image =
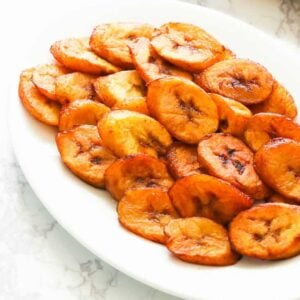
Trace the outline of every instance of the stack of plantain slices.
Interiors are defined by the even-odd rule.
[[[300,126],[292,120],[297,116],[297,108],[293,98],[265,67],[248,59],[240,58],[204,30],[194,25],[182,23],[169,23],[156,28],[148,24],[123,22],[102,24],[95,27],[90,37],[71,38],[54,42],[50,49],[56,63],[40,65],[23,71],[20,76],[19,93],[23,106],[34,118],[45,124],[57,127],[56,143],[62,160],[68,169],[85,182],[98,188],[105,188],[118,203],[117,210],[120,224],[132,232],[149,240],[166,245],[167,249],[181,260],[198,264],[220,266],[235,264],[243,255],[266,260],[284,259],[300,254]]]

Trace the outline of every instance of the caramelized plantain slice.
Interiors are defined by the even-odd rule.
[[[150,113],[177,139],[185,143],[194,144],[198,143],[200,139],[208,133],[215,132],[218,127],[218,117],[217,108],[215,104],[210,98],[208,94],[191,81],[177,77],[165,77],[151,82],[148,86],[147,103]]]
[[[152,118],[143,114],[125,110],[116,110],[108,113],[98,122],[98,129],[104,144],[116,155],[120,157],[128,155],[144,153],[155,157],[164,155],[167,151],[167,147],[171,145],[172,139],[167,131],[159,122]]]
[[[108,112],[111,110],[108,107],[101,103],[90,100],[84,99],[82,100],[77,100],[64,106],[63,107],[60,112],[59,125],[59,131],[63,131],[71,129],[76,126],[85,124],[90,125],[97,125],[98,121]]]
[[[199,165],[201,164],[198,162],[197,153],[197,147],[177,142],[172,144],[168,151],[166,156],[167,160],[168,167],[173,177],[177,179],[186,176],[201,173],[205,173],[204,167]]]
[[[96,126],[90,125],[82,125],[67,131],[59,132],[57,135],[56,140],[57,146],[61,156],[61,158],[65,165],[77,176],[84,181],[96,187],[104,188],[104,172],[117,158],[107,149],[102,144]]]
[[[40,65],[36,67],[32,75],[32,80],[33,82],[41,93],[48,98],[52,100],[57,101],[55,83],[56,78],[61,75],[63,75],[69,73],[69,71],[64,67],[57,64],[43,64],[45,65]]]
[[[102,102],[113,109],[122,109],[136,111],[141,113],[148,114],[148,110],[146,102],[146,87],[136,71],[134,70],[127,71],[123,71],[103,77],[99,77],[99,78],[95,80],[94,85],[95,90],[98,96]]]
[[[202,29],[193,25],[185,23],[168,23],[155,30],[152,38],[151,43],[157,53],[162,57],[171,63],[191,72],[199,72],[219,61],[228,57],[230,52],[225,49],[218,41]]]
[[[138,188],[147,188],[151,187],[166,190],[173,184],[173,180],[169,174],[166,166],[164,162],[156,158],[143,154],[124,157],[118,160],[107,169],[105,173],[105,179],[106,187],[115,200],[120,200],[128,190]]]
[[[31,68],[25,70],[21,73],[20,78],[18,90],[20,99],[24,107],[34,118],[43,123],[48,125],[57,126],[59,118],[60,104],[50,100],[43,95],[39,91],[33,82],[32,79],[35,68]]]
[[[196,83],[200,85],[205,90],[208,92],[215,93],[238,101],[246,105],[259,103],[267,99],[271,94],[274,82],[272,75],[262,66],[252,61],[244,59],[229,59],[217,63],[207,69],[198,75],[195,79]]]
[[[266,198],[269,194],[269,190],[261,180],[255,171],[253,162],[254,160],[252,151],[240,140],[228,134],[218,133],[204,137],[200,142],[198,146],[198,161],[207,169],[208,173],[212,175],[227,181],[255,199],[260,200]]]
[[[286,88],[279,83],[275,81],[271,95],[264,101],[258,104],[252,105],[249,107],[254,114],[262,112],[268,112],[280,114],[284,115],[292,119],[297,116],[297,107],[293,98],[290,93],[286,89]]]
[[[95,27],[92,33],[90,40],[90,46],[93,51],[100,56],[112,63],[122,68],[133,68],[134,66],[129,53],[128,44],[133,40],[139,37],[143,37],[150,38],[154,28],[150,25],[146,24],[123,22],[124,23],[119,23],[114,23],[102,24]]]
[[[166,245],[169,251],[171,251],[175,256],[184,261],[191,263],[204,265],[219,266],[233,265],[239,260],[240,256],[232,250],[229,240],[227,230],[222,226],[209,219],[201,217],[191,217],[193,218],[177,219],[171,220],[165,227],[165,233],[168,237]]]
[[[192,75],[189,73],[171,64],[160,57],[158,55],[150,44],[150,40],[146,38],[139,38],[130,43],[129,46],[131,57],[136,69],[145,82],[148,83],[154,80],[167,76],[175,76],[182,77],[187,79],[192,80]]]
[[[244,255],[261,259],[270,260],[274,260],[288,258],[296,255],[300,253],[300,242],[299,238],[300,234],[300,210],[298,206],[280,203],[269,203],[256,206],[248,210],[242,212],[231,222],[229,232],[230,239],[237,252]]]
[[[129,190],[126,194],[120,201],[118,204],[118,215],[120,223],[126,228],[132,232],[145,238],[152,241],[165,244],[166,240],[166,237],[164,233],[164,227],[171,219],[178,217],[178,215],[173,206],[166,191],[155,188],[144,188],[142,189],[137,189]]]
[[[89,46],[89,38],[69,38],[63,40],[57,41],[51,46],[50,51],[56,60],[68,68],[75,71],[88,73],[97,75],[114,73],[120,71],[120,69],[92,52]]]
[[[211,176],[203,174],[199,174],[195,175],[187,176],[177,180],[168,192],[175,207],[181,216],[185,218],[187,217],[200,216],[214,220],[219,223],[226,224],[241,211],[247,209],[252,206],[252,202],[251,198],[227,182]]]
[[[242,136],[244,132],[248,122],[252,115],[251,111],[245,106],[241,103],[235,100],[230,99],[216,94],[210,94],[210,96],[215,103],[218,109],[218,113],[220,121],[219,122],[219,130],[224,133],[228,133],[238,137]]]
[[[256,170],[262,178],[269,186],[282,195],[297,202],[300,202],[300,143],[286,138],[275,138],[263,146],[256,152],[254,160]]]
[[[265,144],[273,138],[279,137],[283,137],[292,139],[300,143],[300,125],[294,122],[289,118],[285,116],[273,113],[260,113],[253,116],[248,122],[246,130],[244,134],[245,140],[250,148],[254,151],[256,151]]]
[[[69,103],[79,99],[95,99],[96,94],[93,87],[93,83],[95,79],[94,76],[78,72],[68,73],[70,74],[62,75],[57,77],[55,82],[57,99],[63,104]]]

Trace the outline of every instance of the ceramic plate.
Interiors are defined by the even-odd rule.
[[[278,262],[263,262],[246,259],[241,260],[238,264],[228,267],[209,267],[188,264],[173,258],[164,247],[138,237],[125,230],[119,225],[115,209],[116,204],[106,192],[94,188],[82,182],[70,173],[61,163],[54,140],[55,130],[43,125],[31,118],[20,104],[17,94],[18,74],[16,74],[12,86],[10,114],[11,128],[15,153],[28,181],[39,198],[60,224],[85,246],[102,259],[116,268],[142,282],[168,293],[186,298],[207,299],[294,299],[300,295],[299,281],[300,267],[300,257]],[[225,45],[232,49],[238,56],[252,59],[265,65],[279,81],[285,85],[296,99],[300,100],[300,57],[296,52],[252,27],[225,15],[202,7],[175,1],[120,1],[91,4],[78,4],[71,8],[61,5],[59,14],[64,16],[60,20],[54,19],[44,25],[43,34],[28,32],[29,36],[37,38],[35,45],[23,45],[23,52],[27,54],[20,65],[29,67],[52,60],[48,50],[53,41],[66,37],[89,35],[95,25],[102,22],[123,21],[136,21],[147,22],[157,25],[172,21],[180,21],[192,23],[200,26],[211,33]]]

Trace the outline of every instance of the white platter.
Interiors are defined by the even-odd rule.
[[[9,118],[15,153],[28,181],[37,195],[50,212],[66,230],[85,246],[102,259],[123,272],[144,283],[171,294],[190,299],[294,299],[300,296],[299,276],[300,272],[300,257],[280,262],[261,262],[248,259],[244,259],[234,266],[220,268],[191,265],[174,259],[163,246],[147,241],[132,234],[120,227],[115,210],[115,203],[106,192],[90,187],[73,176],[61,163],[54,141],[55,131],[32,119],[22,107],[17,96],[18,73],[12,81]],[[60,7],[60,15],[65,15],[59,20],[53,19],[50,24],[44,24],[43,33],[31,32],[26,33],[37,40],[35,45],[22,45],[23,52],[28,54],[22,58],[20,66],[31,66],[49,61],[51,57],[48,50],[52,42],[64,37],[89,35],[94,25],[102,22],[121,21],[138,21],[147,22],[157,25],[170,21],[182,21],[199,25],[215,36],[239,56],[255,60],[266,66],[290,91],[295,98],[300,100],[300,54],[248,25],[225,15],[201,7],[174,1],[123,1],[119,0],[77,5],[72,8],[65,6]]]

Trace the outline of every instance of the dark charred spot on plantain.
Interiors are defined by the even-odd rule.
[[[220,129],[226,130],[228,128],[229,124],[227,119],[221,119],[220,122]]]
[[[230,158],[231,156],[232,158],[233,154],[237,151],[235,149],[227,148],[227,152]]]
[[[184,112],[187,117],[189,121],[193,121],[194,117],[198,114],[202,114],[202,111],[197,108],[194,103],[193,98],[186,99],[185,102],[178,93],[175,93],[175,96],[178,101],[178,107]]]
[[[242,175],[244,173],[245,169],[245,165],[243,165],[240,161],[236,160],[232,160],[232,162],[233,166],[234,166],[240,175]]]
[[[97,156],[96,157],[92,157],[90,160],[91,163],[96,165],[100,165],[102,162],[102,158]]]
[[[242,76],[232,76],[230,81],[229,83],[232,88],[240,88],[248,90],[246,91],[251,91],[253,86],[253,85],[257,85],[257,80],[254,78],[250,80],[247,79]]]
[[[264,239],[264,235],[257,233],[253,233],[252,235],[254,240],[258,242],[260,242]]]
[[[223,165],[226,165],[228,163],[229,159],[227,155],[223,154],[219,154],[218,156],[222,162]]]
[[[140,186],[141,186],[149,188],[154,187],[159,187],[159,183],[158,185],[155,181],[154,182],[152,178],[146,177],[137,177],[136,176],[135,181],[139,187]]]
[[[150,64],[155,64],[155,66],[157,62],[157,58],[155,56],[151,55],[148,57],[148,61],[146,61]]]

